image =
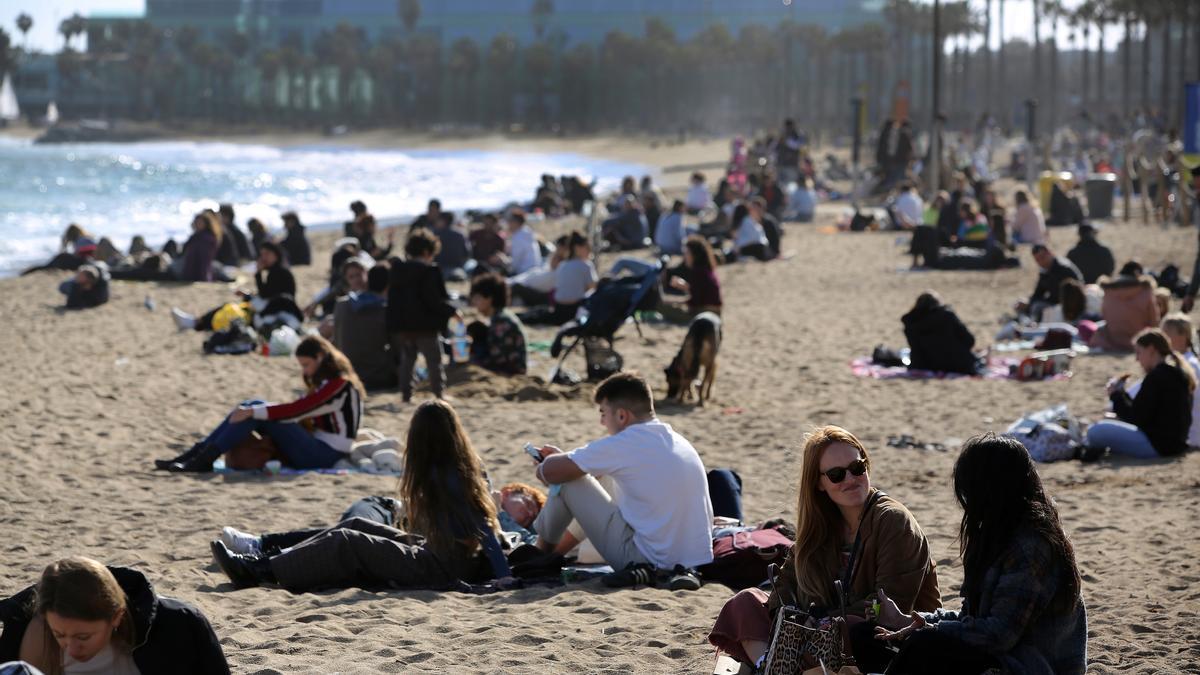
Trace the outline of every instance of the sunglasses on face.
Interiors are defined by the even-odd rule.
[[[861,458],[852,462],[845,467],[836,467],[821,473],[832,483],[835,484],[841,483],[845,478],[848,472],[854,476],[861,476],[865,474],[867,470],[867,463]]]

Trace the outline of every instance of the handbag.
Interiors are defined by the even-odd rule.
[[[274,459],[284,459],[270,437],[260,436],[255,432],[251,436],[225,454],[225,466],[231,470],[262,470],[267,462]]]
[[[799,675],[808,667],[821,666],[833,672],[839,669],[848,662],[843,655],[842,640],[844,619],[837,617],[812,627],[807,624],[815,622],[808,614],[793,606],[785,606],[780,608],[777,614],[769,651],[765,659],[762,672],[768,675]]]

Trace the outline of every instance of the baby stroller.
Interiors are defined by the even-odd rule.
[[[663,266],[661,262],[646,265],[645,270],[622,276],[602,280],[598,287],[584,302],[585,316],[562,326],[552,343],[551,356],[559,359],[552,373],[552,380],[557,378],[567,357],[582,341],[585,351],[588,381],[600,381],[622,369],[623,359],[613,347],[616,333],[629,317],[633,319],[640,337],[642,332],[634,312],[655,309],[661,301],[660,276]],[[570,337],[571,343],[564,348],[564,344]]]

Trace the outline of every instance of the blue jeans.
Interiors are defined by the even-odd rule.
[[[737,473],[729,469],[714,469],[707,472],[708,487],[713,508],[713,516],[722,516],[735,519],[741,522],[745,520],[742,509],[742,480]]]
[[[203,442],[218,447],[225,454],[250,437],[251,433],[256,431],[272,440],[285,459],[288,466],[299,469],[318,469],[331,467],[346,455],[316,438],[298,423],[269,421],[252,419],[232,424],[227,417]],[[263,403],[260,401],[247,401],[241,404],[245,406]]]
[[[1159,455],[1144,432],[1134,425],[1126,422],[1110,419],[1104,419],[1092,425],[1087,432],[1085,445],[1089,447],[1108,447],[1114,453],[1139,458],[1155,458]]]

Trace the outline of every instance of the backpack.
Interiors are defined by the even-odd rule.
[[[773,564],[782,564],[794,541],[776,529],[766,528],[723,535],[713,540],[713,561],[696,569],[706,581],[720,582],[735,590],[755,587],[768,580],[768,567]]]
[[[242,354],[254,351],[257,346],[257,334],[239,319],[235,319],[228,327],[223,330],[215,332],[204,342],[203,349],[206,354]]]

